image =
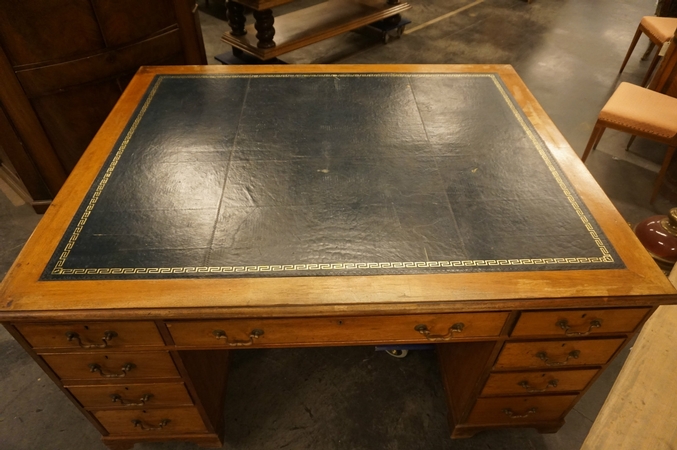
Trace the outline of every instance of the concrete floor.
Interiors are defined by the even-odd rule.
[[[471,439],[450,441],[446,417],[447,411],[434,353],[427,351],[414,352],[399,361],[369,347],[236,351],[233,355],[226,408],[226,448],[232,450],[305,449],[579,449],[630,349],[626,349],[567,416],[565,425],[557,434],[541,435],[530,429],[500,430],[482,433]],[[350,33],[286,55],[287,62],[398,63],[511,63],[574,148],[581,155],[599,111],[619,81],[640,82],[647,65],[638,61],[647,41],[642,41],[621,78],[616,73],[641,16],[654,13],[654,0],[535,0],[530,5],[520,0],[412,0],[413,8],[405,15],[413,21],[410,29],[469,4],[475,5],[384,46],[375,37],[360,33]],[[95,430],[4,330],[0,330],[0,450],[104,449]],[[666,212],[675,202],[674,193],[667,187],[653,206],[648,204],[649,193],[665,147],[638,139],[631,152],[624,152],[627,136],[608,130],[597,151],[592,154],[587,165],[626,220],[634,223],[650,215]],[[0,279],[4,275],[40,218],[26,205],[16,206],[0,192]],[[211,0],[209,8],[200,0],[202,24],[209,58],[229,50],[218,38],[227,28],[223,21],[223,4],[218,0]],[[197,449],[192,443],[138,444],[135,449]],[[302,0],[280,9],[288,11],[312,2]]]

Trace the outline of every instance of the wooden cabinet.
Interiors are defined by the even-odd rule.
[[[28,2],[4,2],[0,12],[0,166],[5,174],[32,199],[33,208],[43,213],[115,104],[129,81],[141,65],[207,64],[194,0],[149,0],[141,2],[129,0],[40,0]]]

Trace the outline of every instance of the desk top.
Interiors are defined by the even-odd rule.
[[[510,299],[555,307],[570,299],[611,297],[621,304],[665,301],[674,291],[510,66],[272,66],[264,67],[215,67],[143,68],[136,76],[38,227],[0,289],[0,317],[68,312],[87,315],[87,311],[148,309],[160,315],[158,308],[217,308],[233,314],[322,314],[349,309],[353,312],[418,310],[422,312],[461,307],[458,302],[476,301],[475,308],[508,307]]]

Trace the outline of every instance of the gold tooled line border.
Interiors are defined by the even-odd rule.
[[[204,274],[221,273],[225,274],[300,271],[433,268],[512,266],[566,264],[614,263],[614,259],[562,178],[556,167],[539,140],[532,132],[515,106],[495,73],[454,74],[442,73],[436,74],[384,73],[357,74],[353,73],[339,73],[335,74],[233,74],[211,75],[160,75],[111,162],[51,272],[52,275],[120,275],[143,274]],[[231,266],[162,267],[146,268],[86,268],[64,269],[64,265],[99,197],[155,95],[164,78],[294,78],[333,77],[434,77],[453,78],[483,77],[491,79],[523,129],[536,148],[555,180],[597,245],[602,255],[598,257],[551,258],[527,258],[511,259],[387,262],[282,264],[276,265]]]

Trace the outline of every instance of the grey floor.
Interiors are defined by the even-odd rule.
[[[481,433],[471,439],[450,441],[446,417],[447,412],[434,353],[418,351],[399,361],[367,347],[321,349],[235,351],[229,382],[226,409],[226,448],[234,450],[303,449],[579,449],[603,403],[630,349],[626,349],[567,416],[565,425],[557,434],[541,435],[530,429],[501,430]],[[583,150],[597,115],[619,81],[640,82],[647,65],[638,60],[648,41],[643,40],[620,79],[616,73],[641,16],[654,13],[655,0],[534,0],[530,5],[520,0],[412,0],[413,6],[407,14],[412,32],[385,46],[370,33],[349,33],[284,56],[289,63],[511,63],[579,155]],[[10,336],[0,328],[0,450],[104,449],[97,433]],[[647,200],[665,147],[638,139],[630,153],[624,150],[627,136],[609,130],[588,162],[588,167],[627,221],[634,223],[650,215],[666,212],[674,204],[675,194],[667,187],[652,207]],[[0,192],[0,279],[4,276],[40,218],[27,205],[17,206]],[[201,16],[208,58],[230,50],[218,39],[225,29],[222,0],[211,0],[209,8],[200,0]],[[136,449],[198,449],[190,443],[137,444]],[[418,30],[413,28],[467,5],[467,9]],[[312,2],[303,0],[281,8],[288,11]]]

